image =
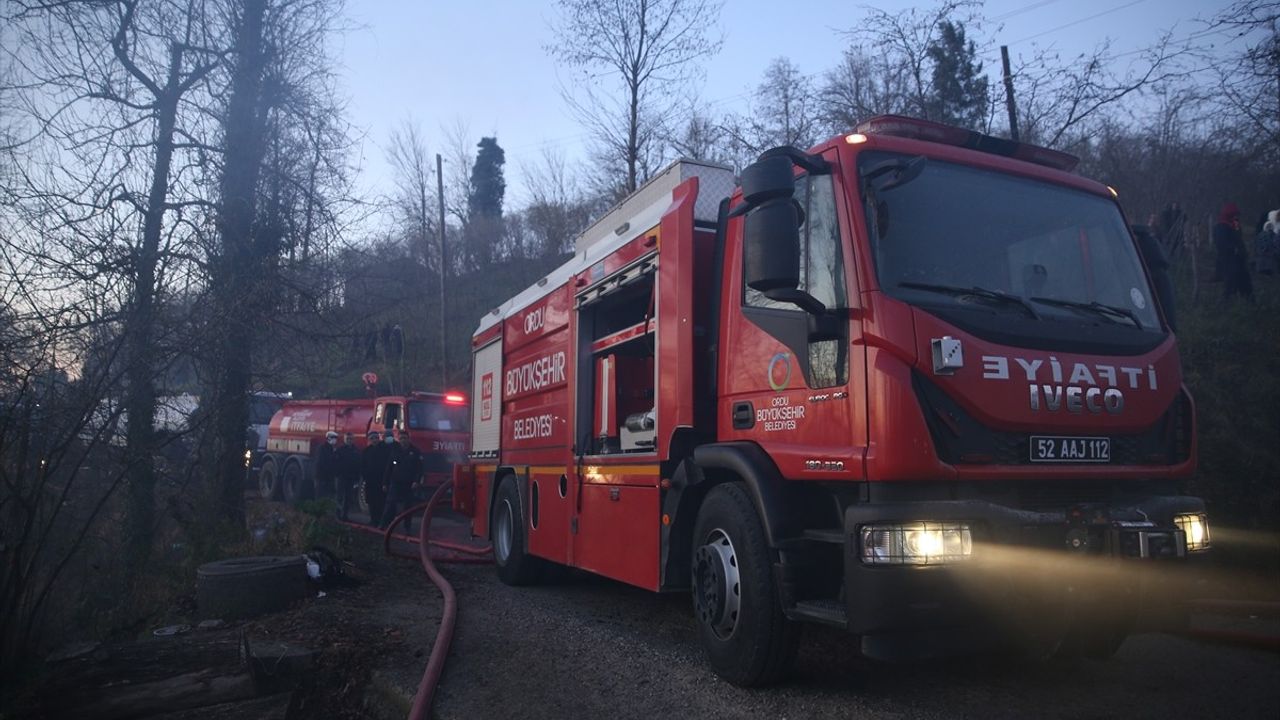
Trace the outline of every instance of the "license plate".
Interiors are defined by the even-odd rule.
[[[1110,463],[1110,439],[1095,437],[1030,436],[1030,461],[1052,463]]]

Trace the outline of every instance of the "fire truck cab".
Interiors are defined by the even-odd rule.
[[[455,469],[455,509],[471,517],[475,534],[493,539],[499,576],[511,585],[537,581],[548,562],[574,566],[655,591],[691,591],[701,640],[713,669],[733,683],[755,685],[777,681],[795,653],[799,621],[830,625],[850,632],[868,657],[903,658],[962,652],[1005,640],[1036,653],[1112,653],[1152,602],[1139,568],[1179,565],[1209,547],[1203,502],[1181,492],[1195,465],[1194,407],[1182,383],[1176,345],[1113,190],[1071,173],[1074,157],[921,120],[884,116],[807,151],[778,147],[744,170],[737,187],[729,169],[684,161],[661,173],[580,236],[575,258],[484,317],[473,337],[472,461]]]

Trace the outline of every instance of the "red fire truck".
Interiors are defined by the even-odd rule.
[[[1209,546],[1204,504],[1181,489],[1195,468],[1194,405],[1182,383],[1177,348],[1130,230],[1111,188],[1073,174],[1075,157],[922,120],[881,116],[811,150],[773,149],[743,171],[737,188],[729,170],[688,162],[673,165],[579,237],[577,257],[484,317],[475,333],[471,463],[455,469],[455,509],[471,517],[474,534],[493,538],[498,575],[511,585],[535,582],[548,562],[577,567],[654,591],[691,591],[701,640],[713,669],[732,683],[752,685],[776,681],[794,655],[799,622],[821,623],[851,632],[869,658],[901,658],[956,653],[1011,639],[1041,655],[1069,651],[1108,656],[1153,606],[1142,567],[1179,567]]]
[[[436,486],[450,477],[454,463],[464,461],[468,440],[468,410],[465,396],[460,393],[414,393],[373,398],[301,400],[287,401],[272,418],[268,427],[266,449],[258,476],[259,491],[264,498],[294,502],[315,496],[314,458],[329,431],[354,434],[356,447],[362,451],[367,445],[368,430],[383,432],[408,427],[415,445],[424,457],[424,487]]]

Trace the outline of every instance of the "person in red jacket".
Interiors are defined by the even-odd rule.
[[[1240,210],[1234,202],[1227,202],[1222,207],[1218,222],[1213,229],[1213,238],[1216,254],[1215,270],[1217,276],[1224,284],[1224,297],[1229,300],[1237,294],[1252,302],[1252,285],[1247,262],[1247,257],[1240,227]]]

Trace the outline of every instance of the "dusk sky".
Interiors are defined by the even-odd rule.
[[[524,204],[520,165],[536,161],[545,146],[559,148],[571,161],[582,158],[586,137],[559,94],[559,79],[569,77],[543,49],[553,40],[554,3],[433,0],[425,2],[351,2],[347,13],[356,26],[339,49],[351,120],[364,135],[361,160],[365,186],[378,193],[390,189],[384,150],[390,130],[411,117],[426,131],[430,152],[442,151],[442,126],[464,123],[475,138],[494,133],[506,152],[509,208]],[[1178,40],[1204,30],[1201,22],[1229,4],[1228,0],[991,0],[984,5],[988,23],[976,37],[995,90],[998,86],[999,44],[1008,44],[1014,57],[1048,45],[1060,50],[1064,58],[1089,50],[1109,38],[1118,54],[1152,45],[1165,30]],[[866,12],[861,4],[836,0],[798,0],[792,3],[728,0],[721,14],[722,51],[705,65],[705,78],[691,90],[712,115],[742,110],[769,60],[785,54],[805,73],[817,77],[837,62],[849,39],[842,32],[856,25]],[[932,7],[932,3],[882,2],[875,5],[890,11],[913,6]],[[1130,62],[1141,56],[1136,51],[1123,59]]]

